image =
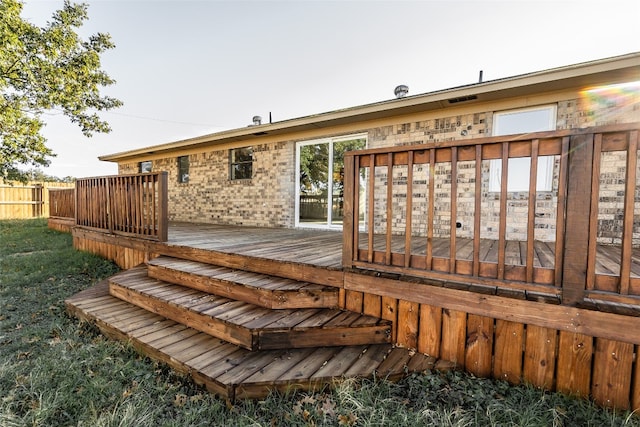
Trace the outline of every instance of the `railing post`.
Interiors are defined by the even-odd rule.
[[[593,194],[591,185],[593,169],[593,152],[594,134],[582,134],[571,136],[569,144],[568,179],[566,203],[568,211],[566,217],[562,293],[562,303],[568,305],[576,305],[583,301],[587,277],[588,259],[586,253],[589,243],[590,220],[592,216],[591,207],[591,198],[599,196]]]
[[[159,241],[164,242],[168,241],[168,172],[165,171],[158,174],[158,237]]]
[[[80,192],[79,191],[79,182],[77,179],[74,186],[74,196],[73,200],[74,204],[74,222],[76,226],[80,226],[79,222],[78,217],[79,219],[78,210],[79,206],[78,200]]]
[[[346,268],[352,267],[353,263],[354,227],[354,210],[355,190],[356,186],[355,179],[355,156],[351,155],[344,155],[344,187],[343,192],[344,201],[343,224],[343,244],[342,265]]]
[[[112,178],[105,178],[106,190],[105,188],[106,196],[106,216],[108,229],[110,233],[114,233],[114,207],[113,209],[114,202],[112,201],[111,192]]]

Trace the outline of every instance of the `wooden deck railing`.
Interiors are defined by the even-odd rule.
[[[351,152],[345,154],[345,196],[343,265],[464,283],[469,285],[521,292],[553,299],[566,304],[583,304],[593,299],[640,304],[640,266],[633,263],[633,249],[640,244],[640,228],[637,223],[634,235],[634,213],[640,210],[637,169],[639,123],[581,130],[550,132]],[[524,186],[513,191],[509,167],[525,175]],[[517,164],[513,159],[527,159]]]
[[[49,216],[57,218],[75,218],[75,188],[49,188]]]
[[[124,175],[79,179],[76,183],[76,226],[107,230],[112,233],[136,236],[162,241],[167,241],[168,225],[167,172]]]

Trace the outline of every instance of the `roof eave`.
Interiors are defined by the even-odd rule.
[[[565,88],[590,86],[600,84],[605,80],[609,82],[624,81],[630,78],[640,78],[640,52],[627,55],[510,77],[462,86],[359,106],[266,124],[230,130],[143,148],[101,156],[99,160],[116,162],[152,154],[176,151],[186,148],[202,147],[248,140],[267,135],[278,135],[333,126],[451,107],[459,104],[450,102],[460,98],[469,98],[465,103],[483,102],[537,93],[543,89],[548,92]]]

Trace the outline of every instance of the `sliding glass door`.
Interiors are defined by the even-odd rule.
[[[296,149],[297,182],[296,189],[296,225],[304,227],[341,227],[343,218],[344,160],[344,152],[366,148],[366,135],[356,135],[347,137],[326,139],[302,142],[298,143]]]

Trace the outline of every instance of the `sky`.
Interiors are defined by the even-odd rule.
[[[123,107],[100,115],[109,122],[113,132],[86,138],[66,117],[52,113],[45,115],[47,144],[57,155],[44,171],[47,175],[83,177],[117,174],[116,164],[97,160],[100,156],[247,126],[255,115],[262,116],[264,124],[270,116],[274,122],[392,99],[394,88],[401,83],[409,86],[409,96],[477,82],[480,69],[486,81],[640,51],[640,0],[521,0],[373,1],[357,0],[335,1],[243,1],[147,0],[143,1],[87,0],[89,19],[79,32],[85,39],[98,32],[109,33],[117,47],[102,55],[102,68],[118,83],[103,89],[102,93],[122,100]],[[55,0],[25,0],[22,17],[42,27],[64,2]]]

